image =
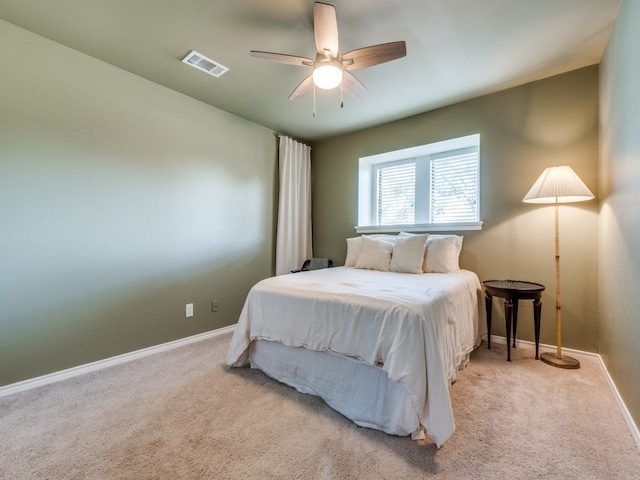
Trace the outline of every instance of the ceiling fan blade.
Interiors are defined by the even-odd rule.
[[[313,66],[313,60],[308,58],[291,55],[259,51],[251,51],[250,54],[253,57],[260,58],[281,63],[299,66]]]
[[[303,80],[289,96],[289,100],[295,100],[303,96],[307,93],[313,88],[314,84],[312,75],[309,75]]]
[[[365,86],[352,74],[346,71],[343,71],[342,88],[343,92],[348,94],[357,99],[363,99],[367,97],[369,93]]]
[[[325,50],[329,50],[331,57],[337,58],[338,52],[338,33],[336,12],[334,6],[319,2],[314,2],[314,30],[315,42],[317,50],[320,55],[324,55]]]
[[[346,70],[353,70],[373,66],[406,56],[406,43],[402,41],[388,43],[376,45],[363,48],[351,51],[342,55],[342,62]]]

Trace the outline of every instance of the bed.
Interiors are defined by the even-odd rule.
[[[419,436],[424,430],[439,447],[450,437],[455,427],[448,389],[468,362],[470,352],[479,344],[482,333],[483,298],[480,282],[475,273],[457,268],[447,273],[424,273],[428,251],[424,235],[419,273],[393,269],[362,268],[363,262],[349,261],[349,249],[345,266],[271,277],[256,284],[249,292],[229,347],[226,363],[234,368],[249,365],[302,392],[320,396],[333,408],[361,426],[379,429],[391,434]],[[390,243],[390,261],[396,244],[375,238],[376,243]],[[396,258],[403,256],[396,246]]]

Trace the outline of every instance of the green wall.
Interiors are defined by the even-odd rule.
[[[0,344],[0,386],[235,323],[249,288],[257,281],[272,274],[277,155],[275,135],[270,130],[221,111],[6,23],[0,20]],[[185,303],[194,303],[195,316],[185,319]],[[220,301],[219,313],[211,313],[211,300]]]
[[[597,197],[598,189],[598,69],[594,66],[482,97],[377,127],[314,143],[312,157],[314,256],[329,256],[338,264],[343,264],[346,253],[346,239],[355,235],[354,226],[357,222],[357,187],[358,161],[360,157],[476,133],[481,133],[481,218],[484,222],[483,231],[465,231],[461,266],[476,272],[482,280],[494,278],[515,278],[540,282],[548,287],[544,295],[541,342],[555,345],[554,206],[523,204],[521,200],[546,166],[570,164]],[[561,255],[564,346],[594,352],[598,350],[598,200],[561,206]],[[521,307],[517,337],[533,341],[532,308]],[[500,302],[494,302],[493,334],[506,335]]]
[[[637,47],[640,43],[640,2],[624,0],[601,65],[601,154],[600,177],[601,202],[600,213],[600,294],[601,314],[600,327],[601,355],[636,425],[640,425],[640,297],[640,102],[640,58]]]

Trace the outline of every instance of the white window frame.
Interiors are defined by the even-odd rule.
[[[407,231],[408,232],[482,230],[482,225],[480,207],[480,134],[474,134],[467,136],[360,158],[359,165],[358,216],[358,224],[355,228],[357,233],[370,233]],[[426,212],[430,211],[430,183],[429,179],[430,157],[442,157],[443,153],[469,149],[476,149],[478,153],[478,220],[465,222],[431,223],[428,214],[422,215],[417,210],[415,223],[406,225],[378,225],[377,187],[376,182],[378,165],[406,161],[416,159],[416,204],[426,204]],[[422,169],[427,169],[422,173],[418,173]]]

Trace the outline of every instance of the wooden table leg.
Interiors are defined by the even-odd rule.
[[[487,334],[487,339],[488,349],[491,349],[490,339],[491,335],[492,310],[492,302],[493,296],[485,291],[485,300],[486,312]]]
[[[510,342],[512,319],[513,319],[512,315],[513,311],[513,301],[510,299],[505,299],[504,305],[505,313],[506,332],[507,342],[507,361],[511,362],[510,353]]]
[[[515,349],[516,345],[516,334],[517,328],[518,308],[519,302],[516,298],[513,302],[512,323],[512,331],[513,341],[512,345]]]
[[[539,347],[540,327],[540,323],[542,303],[539,298],[533,301],[534,313],[534,323],[535,345],[535,351],[536,349],[535,359],[539,359]]]

